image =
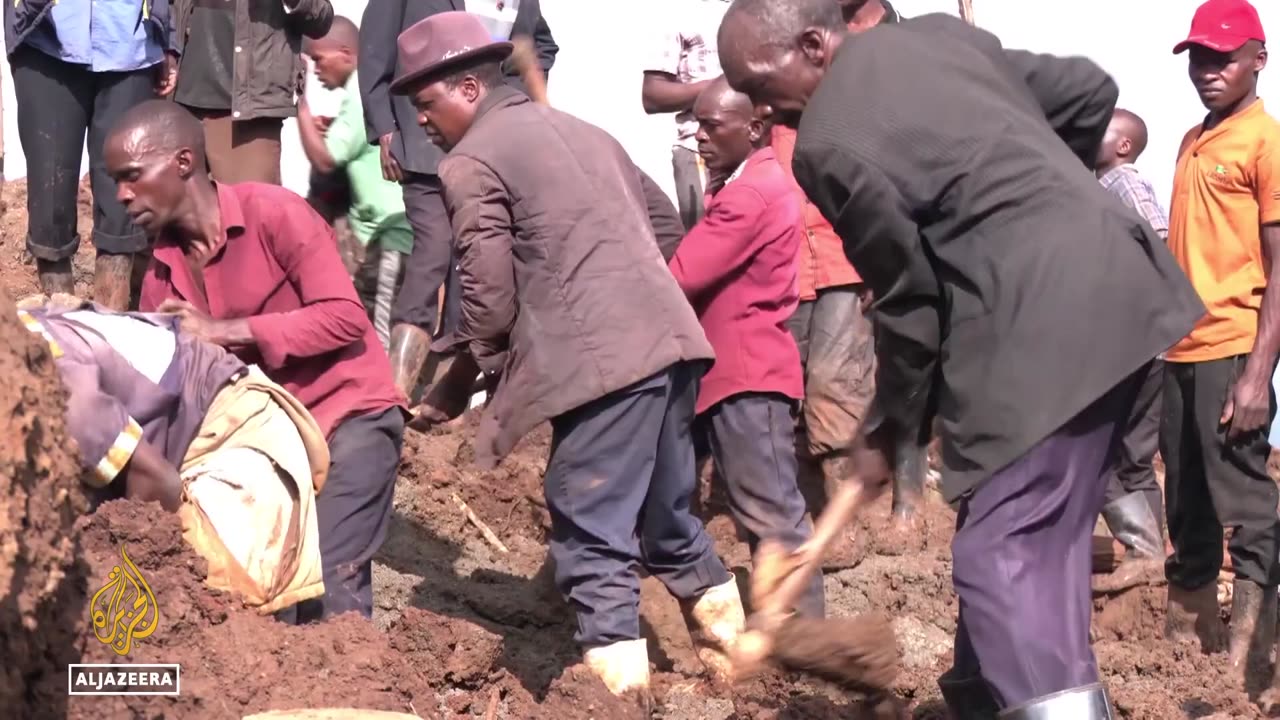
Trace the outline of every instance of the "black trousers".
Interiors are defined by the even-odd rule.
[[[549,550],[554,562],[557,587],[577,612],[578,629],[574,639],[587,648],[640,638],[640,579],[634,568],[641,565],[679,599],[692,599],[713,586],[727,582],[731,577],[715,553],[711,539],[690,508],[696,484],[692,429],[699,374],[694,367],[683,363],[554,418],[551,450],[543,486],[553,522]]]
[[[1163,360],[1154,360],[1142,379],[1132,411],[1124,424],[1116,463],[1109,474],[1105,502],[1108,504],[1131,493],[1141,493],[1146,499],[1155,518],[1163,519],[1162,495],[1153,466],[1154,454],[1158,451],[1165,369]]]
[[[798,464],[795,443],[794,400],[776,393],[741,393],[719,402],[699,416],[698,426],[706,435],[719,475],[725,482],[734,519],[747,531],[748,542],[753,558],[760,540],[774,540],[789,549],[795,549],[812,537],[813,529],[805,501],[797,485]],[[802,616],[820,618],[826,614],[822,573],[815,573],[795,609]]]
[[[1267,474],[1266,463],[1271,448],[1263,432],[1242,443],[1228,444],[1220,418],[1229,391],[1245,365],[1245,355],[1196,363],[1166,362],[1160,448],[1166,467],[1165,489],[1168,530],[1173,552],[1166,562],[1166,576],[1171,584],[1191,591],[1217,579],[1222,564],[1224,527],[1234,529],[1228,547],[1236,576],[1270,588],[1280,584],[1280,517],[1276,514],[1280,491]]]
[[[393,407],[383,411],[349,418],[338,425],[329,442],[331,464],[326,482],[317,497],[317,515],[325,592],[321,599],[320,615],[326,617],[353,610],[370,618],[373,609],[372,558],[385,540],[391,516],[395,481],[401,452],[404,418],[401,409]]]
[[[452,229],[443,200],[441,183],[438,176],[407,172],[402,184],[407,217],[412,228],[414,237],[413,249],[405,264],[404,281],[392,310],[392,325],[412,324],[434,335],[436,330],[438,311],[438,291],[449,279],[452,262]],[[445,332],[452,328],[446,323]]]
[[[28,46],[20,46],[10,58],[17,108],[17,122],[21,147],[27,160],[28,184],[27,204],[28,220],[27,250],[38,259],[56,261],[72,257],[78,249],[77,206],[81,152],[87,142],[93,203],[92,243],[100,253],[120,254],[141,251],[148,246],[146,234],[132,223],[116,196],[116,186],[107,173],[103,153],[105,138],[121,115],[137,104],[155,97],[154,72],[151,68],[129,72],[93,72],[81,65],[67,63]]]

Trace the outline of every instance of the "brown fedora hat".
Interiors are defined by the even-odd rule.
[[[416,23],[401,33],[398,38],[398,65],[402,74],[392,82],[390,89],[395,94],[407,94],[410,86],[427,77],[462,67],[480,58],[487,58],[497,61],[503,60],[511,54],[513,45],[506,41],[494,41],[480,19],[473,14],[461,11],[451,11],[436,14]]]

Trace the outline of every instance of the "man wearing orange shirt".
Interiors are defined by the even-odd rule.
[[[804,421],[809,454],[820,461],[827,495],[850,473],[844,450],[852,445],[873,395],[875,363],[872,326],[860,303],[868,291],[845,254],[841,240],[813,203],[804,199],[802,223],[803,236],[798,257],[800,305],[789,324],[799,346],[805,371]],[[929,428],[922,428],[920,437],[907,439],[896,454],[893,493],[894,517],[905,520],[911,517],[922,493],[927,466],[925,452]],[[839,0],[850,32],[859,32],[884,23],[897,23],[901,16],[884,0]],[[791,165],[797,132],[778,124],[773,131],[773,146],[779,162],[794,182]],[[798,184],[794,190],[803,196]]]
[[[1280,346],[1280,268],[1274,259],[1280,256],[1280,124],[1267,113],[1257,95],[1257,76],[1266,64],[1265,35],[1256,10],[1245,0],[1209,0],[1196,11],[1188,38],[1175,47],[1175,54],[1189,50],[1189,76],[1209,114],[1186,134],[1179,152],[1169,224],[1168,244],[1208,310],[1191,332],[1167,352],[1160,448],[1166,467],[1167,519],[1173,553],[1165,565],[1169,583],[1166,634],[1173,639],[1202,643],[1207,651],[1220,649],[1224,633],[1218,614],[1216,582],[1222,563],[1223,528],[1232,528],[1228,549],[1235,573],[1229,640],[1229,660],[1236,682],[1265,671],[1275,631],[1277,586],[1280,582],[1280,521],[1276,509],[1280,495],[1266,468],[1269,449],[1265,431],[1272,415],[1271,380]]]

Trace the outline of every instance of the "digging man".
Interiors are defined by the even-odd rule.
[[[96,499],[123,497],[155,502],[181,516],[185,539],[209,562],[208,585],[238,594],[261,613],[276,612],[324,593],[315,500],[328,472],[329,454],[316,421],[289,393],[225,350],[182,331],[173,316],[115,313],[62,294],[50,302],[41,297],[22,302],[18,315],[28,330],[46,339],[68,393],[66,426],[79,445],[87,483],[97,491]]]
[[[197,118],[176,104],[150,101],[127,112],[107,140],[106,160],[120,199],[136,223],[155,238],[153,259],[143,283],[141,309],[177,314],[184,332],[230,349],[246,362],[260,364],[266,374],[305,404],[326,436],[332,461],[325,491],[316,502],[326,590],[320,614],[328,616],[354,610],[370,618],[373,609],[372,558],[387,534],[405,417],[405,401],[392,382],[390,364],[339,256],[332,228],[299,196],[279,186],[262,183],[215,184],[204,171],[204,132]]]
[[[849,35],[838,5],[830,0],[735,0],[720,29],[721,64],[731,84],[799,130],[793,163],[796,179],[844,241],[846,253],[875,293],[877,388],[862,444],[853,451],[856,478],[878,490],[889,483],[897,434],[925,426],[936,409],[943,430],[944,496],[959,503],[952,572],[960,604],[953,668],[939,680],[945,699],[957,718],[1033,718],[1054,715],[1089,720],[1113,716],[1089,642],[1091,534],[1102,504],[1115,441],[1151,359],[1182,338],[1205,310],[1168,250],[1147,224],[1107,195],[1090,171],[1118,95],[1114,81],[1092,62],[1003,49],[996,37],[948,15],[929,15]]]
[[[553,440],[544,483],[552,521],[550,544],[558,587],[578,613],[578,642],[584,647],[586,664],[616,695],[634,693],[643,704],[649,696],[649,656],[640,631],[638,565],[647,569],[679,599],[701,661],[722,677],[728,673],[727,650],[745,620],[736,584],[714,552],[709,536],[689,508],[696,481],[691,428],[699,382],[713,353],[695,315],[663,261],[646,208],[641,175],[617,141],[594,126],[541,104],[502,84],[501,61],[511,53],[511,43],[493,41],[477,18],[465,12],[437,13],[405,31],[399,38],[400,69],[392,90],[411,97],[427,134],[448,153],[439,166],[445,201],[454,231],[462,291],[462,312],[456,337],[461,355],[419,409],[423,424],[461,414],[478,371],[501,377],[474,439],[478,463],[492,466],[535,426],[550,420]]]

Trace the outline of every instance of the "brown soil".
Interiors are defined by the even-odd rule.
[[[63,427],[64,398],[48,346],[19,323],[12,303],[0,296],[0,409],[0,545],[0,657],[5,658],[0,674],[0,703],[12,717],[35,717],[51,710],[57,713],[66,703],[65,665],[74,661],[85,601],[83,575],[73,523],[88,507],[80,490],[78,465]]]
[[[634,704],[614,698],[580,666],[572,639],[575,623],[544,573],[548,516],[540,489],[549,438],[544,429],[530,436],[495,471],[479,472],[471,465],[473,417],[427,435],[407,434],[391,532],[375,564],[377,606],[373,624],[348,616],[319,626],[293,627],[263,618],[202,586],[203,564],[182,542],[178,522],[155,508],[119,500],[80,520],[76,534],[66,530],[79,509],[75,469],[56,418],[60,410],[47,359],[14,324],[0,322],[0,372],[5,372],[9,431],[0,437],[0,520],[0,588],[19,588],[5,597],[0,633],[6,668],[0,675],[0,707],[19,707],[19,716],[109,720],[139,717],[236,718],[266,710],[342,706],[413,713],[425,717],[543,718],[640,717]],[[948,666],[955,621],[949,543],[954,513],[940,502],[928,505],[911,533],[890,527],[886,498],[860,516],[846,551],[849,568],[825,575],[829,613],[842,618],[875,611],[891,618],[901,659],[893,690],[914,718],[946,718],[934,680]],[[1245,694],[1230,690],[1221,673],[1225,657],[1207,657],[1161,640],[1163,589],[1134,591],[1097,604],[1097,654],[1122,718],[1167,719],[1184,717],[1259,718]],[[654,691],[661,718],[675,720],[876,718],[872,703],[848,688],[810,677],[769,673],[733,689],[715,686],[701,675],[677,606],[655,580],[642,582],[643,626],[655,668]],[[66,662],[118,662],[88,631],[84,589],[100,587],[122,543],[150,584],[160,608],[159,630],[136,645],[130,661],[182,664],[182,696],[65,698]],[[21,182],[4,189],[11,211],[0,225],[0,282],[12,298],[34,291],[33,268],[22,260]],[[706,482],[699,505],[723,558],[741,576],[751,564],[715,482]],[[502,540],[509,552],[491,546],[458,508],[462,499]],[[820,491],[813,468],[806,467],[805,491],[818,508]],[[92,252],[81,249],[81,269],[87,269]],[[57,488],[71,491],[59,506]],[[0,315],[12,316],[0,298]]]

